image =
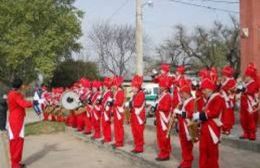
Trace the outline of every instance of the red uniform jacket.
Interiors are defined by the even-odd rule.
[[[143,125],[145,122],[145,95],[143,91],[141,89],[137,94],[133,96],[132,103],[131,113],[133,118],[137,120],[140,125]]]
[[[91,100],[93,105],[92,113],[95,120],[99,120],[101,115],[101,104],[98,103],[100,102],[98,102],[101,97],[101,93],[98,91],[95,93],[94,93]]]
[[[27,108],[32,107],[32,103],[25,100],[22,94],[17,91],[13,90],[9,92],[8,97],[9,116],[9,125],[8,129],[9,133],[9,138],[11,139],[15,139],[20,137],[23,138],[24,136],[24,119],[26,115],[25,108]]]
[[[108,104],[108,100],[111,98],[112,98],[113,95],[111,90],[107,90],[104,94],[102,102],[102,113],[103,117],[106,122],[109,121],[110,121],[111,115],[111,108]]]
[[[216,144],[219,142],[220,134],[220,129],[222,125],[221,121],[220,120],[220,116],[224,109],[224,101],[222,97],[219,93],[213,93],[210,97],[206,103],[204,107],[205,107],[204,111],[206,115],[207,120],[202,122],[201,134],[209,134],[211,137],[214,143]]]
[[[122,116],[124,112],[124,105],[125,95],[123,90],[121,89],[120,89],[116,91],[114,98],[114,116],[117,117],[118,120],[121,120],[122,118]]]
[[[158,104],[156,112],[156,116],[157,124],[161,124],[160,125],[163,131],[166,131],[167,129],[169,120],[172,107],[172,99],[170,93],[162,93],[162,94],[159,99],[158,102]]]
[[[90,118],[92,115],[92,110],[93,106],[92,108],[92,103],[89,104],[88,102],[85,108],[86,108],[86,117]],[[90,100],[89,99],[91,100],[92,96],[92,91],[89,91],[89,92],[86,97],[86,99]]]
[[[258,102],[257,103],[257,99],[256,95],[257,96],[256,94],[259,92],[259,88],[257,82],[253,80],[252,80],[246,84],[246,91],[242,94],[241,99],[241,110],[246,111],[250,112],[248,113],[253,113]]]
[[[193,116],[194,110],[194,99],[195,98],[191,97],[190,98],[184,101],[183,104],[182,108],[178,110],[181,110],[182,114],[180,115],[178,115],[179,126],[180,130],[180,134],[185,136],[188,141],[191,140],[191,137],[188,131],[188,125]],[[184,116],[183,112],[185,112],[185,116]]]

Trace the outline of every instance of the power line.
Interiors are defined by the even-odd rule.
[[[130,0],[125,0],[127,1],[124,1],[118,9],[116,9],[108,19],[109,20],[111,20],[122,8],[126,6],[129,1]]]
[[[219,3],[232,4],[239,4],[239,1],[234,1],[220,0],[189,0],[192,1],[197,1],[206,2]]]
[[[186,5],[191,6],[193,6],[203,8],[210,10],[221,11],[221,12],[232,13],[238,14],[240,12],[236,11],[230,10],[219,8],[209,6],[196,4],[194,3],[187,2],[178,0],[171,0],[169,1],[173,2]]]

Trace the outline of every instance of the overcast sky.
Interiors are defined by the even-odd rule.
[[[168,36],[172,33],[172,27],[177,24],[183,24],[189,29],[199,24],[208,27],[212,24],[214,20],[219,20],[226,24],[230,24],[230,16],[231,14],[238,17],[238,13],[232,13],[224,12],[182,4],[168,0],[153,0],[154,4],[152,8],[145,6],[143,10],[144,12],[144,30],[146,34],[150,37],[154,45],[156,45],[163,41]],[[135,0],[76,0],[75,6],[85,12],[85,15],[82,23],[82,27],[84,35],[82,39],[83,43],[85,43],[87,34],[89,30],[93,24],[100,21],[109,19],[112,23],[125,24],[130,24],[135,25]],[[223,3],[223,1],[230,2],[237,2],[240,0],[174,0],[177,1],[186,2],[204,6],[208,6],[218,8],[234,11],[239,11],[239,3]],[[219,1],[217,2],[208,2],[210,1]]]

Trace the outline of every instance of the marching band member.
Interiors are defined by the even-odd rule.
[[[178,66],[176,70],[176,78],[172,80],[174,81],[173,84],[173,89],[172,108],[174,109],[179,105],[177,104],[181,103],[181,98],[179,94],[179,90],[181,81],[184,81],[186,79],[185,72],[185,67],[183,66]]]
[[[178,168],[191,168],[192,166],[193,156],[192,152],[193,148],[193,144],[191,136],[189,132],[188,127],[191,122],[193,116],[194,110],[194,99],[191,94],[191,87],[189,82],[185,81],[183,81],[180,86],[179,93],[182,101],[180,106],[174,110],[175,116],[176,114],[178,118],[179,128],[179,136],[182,153],[182,159],[181,163]]]
[[[223,134],[229,135],[230,134],[234,124],[235,124],[235,116],[234,112],[235,102],[235,97],[234,90],[235,92],[236,82],[234,78],[233,79],[234,72],[233,68],[230,66],[225,66],[222,70],[222,80],[221,88],[220,92],[225,101],[225,105],[226,107],[222,114],[221,118],[222,124],[223,122],[222,130]]]
[[[123,127],[124,121],[124,105],[125,95],[124,91],[122,87],[123,79],[123,77],[117,76],[116,75],[113,79],[113,86],[115,90],[113,100],[114,126],[115,144],[113,144],[114,149],[115,148],[124,146],[124,125]]]
[[[92,102],[91,102],[93,94],[92,89],[92,84],[90,81],[89,86],[89,90],[87,94],[86,95],[86,99],[87,103],[85,107],[86,109],[86,114],[84,122],[85,124],[85,128],[84,133],[87,135],[91,134],[92,130],[92,108],[93,110]]]
[[[206,98],[207,100],[204,105],[203,109],[201,112],[197,112],[193,114],[193,120],[196,121],[201,121],[201,126],[199,146],[200,155],[199,158],[199,167],[202,168],[219,168],[219,162],[218,164],[219,154],[219,144],[220,140],[221,128],[222,124],[219,118],[223,110],[224,102],[223,98],[222,97],[218,92],[214,92],[216,88],[216,86],[212,80],[211,82],[211,80],[207,78],[202,81],[201,85],[201,89],[203,94]]]
[[[91,101],[93,106],[92,109],[92,122],[94,130],[94,134],[92,138],[94,139],[98,139],[101,138],[101,124],[100,120],[101,114],[101,110],[102,96],[100,91],[101,87],[101,82],[99,81],[93,81],[92,86],[93,91],[93,95]]]
[[[157,139],[157,143],[159,150],[159,152],[156,159],[158,161],[162,161],[169,160],[171,151],[171,147],[170,138],[171,137],[167,138],[167,129],[169,121],[171,114],[170,114],[172,107],[172,99],[170,94],[170,90],[172,83],[172,79],[167,76],[163,76],[165,77],[161,77],[159,82],[160,94],[157,107],[156,110],[156,119]]]
[[[12,168],[20,168],[25,167],[21,162],[23,150],[24,140],[24,121],[26,113],[25,114],[25,109],[27,108],[31,108],[33,104],[38,104],[38,102],[34,101],[33,103],[26,101],[24,97],[21,92],[23,88],[23,81],[20,79],[15,79],[12,83],[12,87],[13,89],[9,92],[8,97],[9,116],[8,121],[8,132],[10,141],[10,150],[11,162]]]
[[[50,115],[46,112],[46,108],[50,105],[51,101],[51,92],[48,92],[47,89],[43,88],[43,94],[42,95],[45,101],[44,100],[43,107],[43,117],[44,121],[48,121],[48,116]]]
[[[111,89],[113,82],[111,78],[107,77],[105,78],[104,79],[104,91],[102,103],[102,109],[101,120],[102,128],[103,138],[102,142],[107,143],[111,142],[112,138],[111,137],[111,122],[112,104],[109,103],[109,100],[111,100],[113,96],[112,90]]]
[[[245,80],[244,78],[245,86],[240,90],[243,90],[241,97],[240,120],[243,131],[243,135],[239,138],[244,139],[255,140],[256,138],[257,122],[258,114],[258,110],[257,112],[259,102],[258,97],[259,87],[257,83],[257,71],[253,64],[249,64],[245,71]]]
[[[86,98],[87,93],[88,95],[90,84],[89,80],[85,79],[86,78],[81,78],[80,81],[80,86],[79,91],[80,99],[83,103]],[[77,121],[77,131],[83,131],[85,126],[85,122],[86,112],[80,112],[80,113],[76,115]],[[83,108],[85,108],[84,106]]]
[[[195,84],[197,86],[194,86],[196,92],[195,95],[197,102],[196,100],[197,105],[197,109],[198,111],[202,111],[203,109],[203,108],[205,101],[202,91],[200,87],[201,84],[203,80],[208,79],[210,79],[210,73],[208,69],[207,68],[201,69],[198,74],[199,80],[200,78],[199,83]]]
[[[218,84],[218,72],[216,67],[211,67],[209,73],[210,71],[210,78],[213,82],[214,84]]]
[[[134,141],[134,149],[131,151],[134,153],[141,153],[143,152],[144,138],[145,118],[146,117],[145,108],[145,95],[141,87],[142,87],[143,79],[141,76],[135,75],[132,80],[132,83],[131,83],[133,95],[129,103],[130,111],[131,115],[131,119],[130,124],[131,122],[131,128]]]
[[[170,65],[168,64],[164,64],[166,63],[160,65],[160,73],[159,73],[155,70],[153,70],[152,78],[155,83],[159,83],[160,79],[165,76],[170,76]]]

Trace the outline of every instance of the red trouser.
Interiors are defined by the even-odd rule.
[[[230,132],[233,127],[234,123],[235,125],[235,120],[234,109],[231,108],[230,110],[230,108],[225,110],[224,111],[222,114],[222,118],[221,118],[223,125],[222,129],[224,130],[222,131],[226,131]]]
[[[244,138],[256,139],[257,124],[258,116],[258,112],[250,113],[249,113],[247,109],[248,109],[247,99],[245,95],[244,94],[241,98],[240,118],[240,120],[241,126],[243,130],[243,134]]]
[[[124,129],[123,124],[124,120],[123,118],[123,114],[121,114],[122,119],[121,117],[120,121],[117,117],[118,116],[114,116],[114,128],[115,140],[115,144],[118,148],[119,147],[124,145]],[[117,115],[116,113],[115,115]]]
[[[209,128],[206,127],[204,128],[202,128],[200,140],[199,145],[200,156],[199,157],[199,168],[219,168],[218,160],[219,158],[219,153],[218,144],[214,144],[214,143],[211,136],[210,135],[209,130],[205,130]]]
[[[20,163],[22,158],[23,148],[24,143],[24,139],[19,137],[19,138],[14,139],[9,142],[10,147],[10,151],[11,161],[12,168],[20,168]]]
[[[101,128],[100,117],[99,112],[95,111],[94,110],[93,115],[92,119],[94,120],[92,120],[94,131],[94,135],[92,136],[96,139],[101,138],[101,131],[100,126]],[[96,116],[95,118],[94,114],[95,112]]]
[[[170,137],[168,138],[166,138],[167,130],[163,131],[163,128],[162,130],[160,119],[157,119],[157,126],[156,124],[157,132],[157,143],[159,150],[158,158],[162,159],[170,157],[171,149]]]
[[[179,136],[180,142],[182,153],[182,160],[181,165],[180,163],[181,168],[190,168],[192,167],[193,155],[192,153],[193,149],[193,145],[192,141],[188,141],[187,138],[186,132],[184,127],[184,123],[183,122],[185,121],[180,121],[179,124]]]
[[[76,128],[76,118],[75,114],[71,113],[68,117],[68,123],[67,121],[68,125],[69,126],[75,128]]]
[[[48,117],[49,115],[45,112],[43,113],[44,121],[48,121]]]
[[[259,113],[255,112],[251,114],[246,110],[242,111],[242,110],[241,108],[240,115],[240,120],[241,126],[243,130],[243,136],[246,138],[250,138],[254,139],[256,138],[257,124],[258,114]]]
[[[112,140],[111,135],[111,123],[109,119],[109,121],[105,121],[105,119],[103,115],[101,119],[102,125],[102,129],[104,140],[104,142],[110,142]]]
[[[144,139],[144,135],[143,137],[144,131],[144,126],[145,128],[144,124],[141,125],[139,124],[137,119],[135,115],[133,113],[131,116],[131,128],[134,141],[135,148],[133,149],[136,151],[141,152],[143,151]]]
[[[84,123],[85,125],[84,121],[86,114],[84,113],[80,114],[79,113],[76,117],[77,121],[77,130],[79,131],[83,131],[84,129]]]
[[[92,120],[90,116],[88,116],[90,117],[86,116],[84,121],[85,125],[85,131],[84,131],[86,134],[90,134],[92,131]]]

